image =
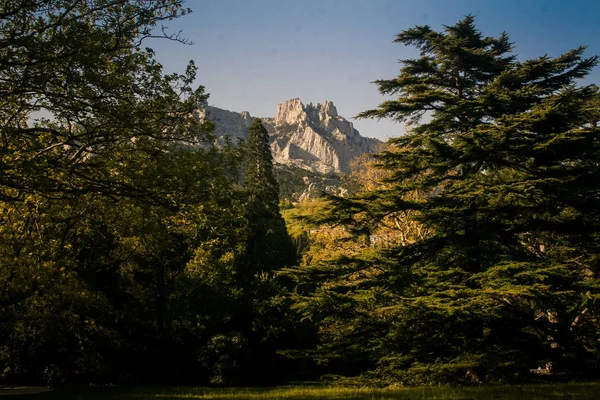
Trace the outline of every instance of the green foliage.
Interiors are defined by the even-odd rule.
[[[358,115],[362,118],[391,118],[409,123],[410,132],[389,142],[387,150],[377,157],[381,168],[389,172],[382,186],[348,199],[331,198],[334,209],[321,221],[346,225],[358,237],[370,237],[391,216],[401,213],[424,229],[414,240],[376,246],[377,250],[312,265],[297,271],[298,280],[305,283],[297,308],[316,323],[321,333],[321,345],[315,353],[335,371],[388,383],[422,383],[526,380],[538,366],[552,373],[595,374],[598,367],[598,310],[599,198],[598,186],[600,147],[595,119],[597,88],[574,85],[597,63],[597,57],[583,58],[583,47],[554,58],[546,56],[520,63],[512,53],[508,36],[484,37],[475,27],[471,15],[439,33],[422,25],[399,34],[395,42],[418,47],[421,57],[404,61],[398,78],[376,81],[381,94],[398,96]],[[339,359],[345,367],[355,360],[364,360],[352,368],[339,368]]]
[[[11,370],[11,376],[25,375],[32,379],[45,379],[53,383],[93,379],[120,381],[138,380],[201,379],[203,369],[198,359],[205,329],[201,321],[207,314],[205,299],[189,296],[203,290],[195,286],[185,270],[196,248],[213,241],[216,235],[211,221],[227,204],[231,189],[238,178],[239,158],[213,149],[167,153],[154,158],[153,172],[163,176],[163,190],[177,206],[150,205],[144,197],[112,199],[96,194],[79,195],[75,200],[37,199],[36,208],[14,201],[7,204],[2,234],[2,273],[11,289],[2,301],[2,360]],[[220,169],[236,171],[230,175]]]
[[[211,384],[252,384],[276,380],[280,374],[276,351],[284,337],[283,332],[289,327],[285,317],[290,302],[282,297],[282,283],[274,276],[280,269],[294,265],[296,261],[295,250],[279,210],[278,184],[274,177],[268,134],[258,118],[249,129],[249,139],[244,149],[244,181],[239,190],[229,195],[229,206],[206,213],[212,217],[209,226],[219,234],[212,239],[200,244],[187,268],[189,277],[196,282],[193,290],[201,291],[211,306],[205,309],[207,344],[201,347],[200,359],[209,372]]]
[[[272,378],[277,341],[284,326],[280,322],[287,308],[274,272],[295,263],[294,249],[278,209],[278,194],[266,132],[258,120],[252,128],[247,148],[213,147],[212,122],[196,119],[195,112],[208,98],[202,87],[191,89],[196,69],[191,63],[184,74],[164,75],[151,50],[142,48],[143,39],[155,36],[158,23],[186,14],[181,1],[49,1],[4,3],[0,8],[1,62],[0,99],[2,106],[0,157],[0,279],[0,367],[7,380],[52,383],[103,381],[118,382],[199,382],[228,383]],[[253,368],[259,360],[266,369]]]
[[[279,187],[274,175],[272,157],[268,139],[268,134],[260,119],[255,119],[249,129],[246,158],[245,177],[244,183],[248,197],[245,208],[245,216],[248,226],[248,235],[246,239],[245,260],[247,265],[245,269],[248,274],[254,274],[273,271],[295,264],[295,252],[279,210]]]
[[[599,94],[596,86],[576,86],[598,60],[584,57],[582,47],[560,56],[517,62],[506,33],[497,38],[482,37],[470,16],[439,33],[424,25],[402,32],[395,41],[419,48],[420,58],[405,61],[397,79],[376,81],[381,93],[398,97],[358,116],[407,121],[411,132],[392,141],[374,161],[363,159],[349,182],[363,191],[349,198],[330,197],[285,210],[293,241],[279,210],[280,188],[276,180],[267,132],[259,119],[253,121],[246,146],[215,148],[209,122],[196,119],[194,112],[208,98],[203,88],[192,89],[196,69],[191,63],[183,74],[166,75],[142,41],[155,35],[158,24],[187,13],[179,0],[140,1],[46,0],[0,3],[0,310],[0,369],[5,380],[59,384],[67,382],[203,382],[221,385],[271,383],[285,378],[284,366],[310,366],[350,383],[377,385],[454,383],[525,380],[535,368],[552,376],[595,376],[599,367],[600,192]],[[292,362],[281,359],[281,348],[298,357]],[[286,170],[282,174],[300,179],[297,171]],[[298,248],[303,264],[294,269]]]
[[[192,113],[208,97],[201,88],[191,89],[196,69],[191,63],[184,74],[164,75],[151,50],[141,48],[144,39],[155,34],[157,24],[187,12],[180,1],[48,1],[2,3],[0,16],[1,58],[0,100],[2,104],[0,159],[0,281],[0,369],[6,372],[2,378],[59,384],[64,382],[201,380],[207,376],[199,358],[205,337],[207,312],[201,286],[190,277],[186,267],[198,249],[218,239],[222,233],[214,230],[228,214],[236,213],[233,193],[239,193],[241,154],[237,149],[210,147],[212,123],[197,120]]]
[[[0,149],[2,172],[0,197],[5,201],[22,200],[27,193],[42,193],[45,197],[60,198],[88,193],[101,193],[114,196],[144,194],[160,192],[160,186],[134,187],[130,181],[131,165],[139,162],[139,157],[150,157],[175,141],[194,141],[206,139],[205,127],[189,115],[206,98],[201,87],[194,91],[190,86],[195,77],[195,67],[191,63],[185,73],[163,76],[161,66],[153,58],[152,50],[141,48],[143,39],[152,36],[159,22],[177,17],[186,11],[179,0],[109,2],[103,1],[47,0],[32,2],[7,1],[3,3],[0,23],[1,51],[1,80],[0,87],[2,143]]]

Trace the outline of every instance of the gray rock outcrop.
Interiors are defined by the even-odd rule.
[[[198,117],[202,119],[208,118],[215,123],[215,129],[213,133],[217,138],[222,139],[227,136],[231,137],[233,142],[235,143],[237,139],[247,139],[248,135],[248,130],[254,118],[246,111],[239,113],[206,105],[204,109],[198,110]]]
[[[274,163],[294,166],[321,173],[348,173],[350,169],[350,160],[364,153],[375,152],[382,142],[378,140],[361,136],[352,123],[339,115],[334,104],[328,101],[314,105],[309,102],[306,106],[297,98],[283,102],[277,106],[277,112],[274,118],[261,118],[270,136]],[[208,117],[216,123],[215,135],[220,138],[227,136],[245,139],[253,117],[247,112],[238,113],[207,106],[200,113],[201,117]]]

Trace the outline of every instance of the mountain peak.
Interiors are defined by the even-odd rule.
[[[305,111],[305,107],[299,98],[294,98],[281,103],[277,107],[277,112],[275,118],[275,125],[291,125],[300,123],[307,120],[307,116]]]
[[[293,98],[279,104],[277,107],[277,111],[275,119],[276,125],[291,125],[296,124],[310,120],[315,123],[320,124],[327,120],[328,117],[333,118],[339,117],[337,110],[332,101],[325,100],[323,103],[317,103],[315,106],[311,101],[305,106],[299,98]]]
[[[338,113],[336,108],[332,101],[325,100],[323,103],[319,103],[314,106],[315,109],[331,117],[338,117]]]
[[[278,104],[275,118],[262,118],[263,124],[269,133],[275,163],[291,165],[309,170],[325,173],[348,173],[350,169],[350,161],[361,154],[375,151],[381,142],[375,139],[362,137],[350,121],[339,115],[335,106],[331,100],[315,104],[311,103],[303,104],[299,98],[293,98]],[[215,136],[230,136],[242,138],[247,137],[248,128],[254,118],[247,112],[239,113],[223,110],[214,107],[206,106],[204,114],[216,122]]]

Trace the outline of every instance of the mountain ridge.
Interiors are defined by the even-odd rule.
[[[275,117],[260,117],[269,134],[274,163],[301,168],[307,170],[324,174],[346,174],[350,172],[350,163],[354,158],[366,153],[376,152],[382,143],[377,139],[361,136],[350,121],[339,115],[333,102],[327,100],[322,103],[304,103],[298,98],[293,98],[278,104]],[[234,139],[247,139],[248,128],[254,119],[247,111],[237,112],[206,105],[200,112],[200,117],[209,119],[215,122],[215,135],[220,141],[228,136]]]

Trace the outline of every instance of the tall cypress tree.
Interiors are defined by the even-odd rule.
[[[594,112],[595,87],[574,85],[596,65],[597,57],[583,58],[583,47],[554,58],[546,56],[522,62],[516,61],[508,36],[485,37],[475,28],[472,15],[439,33],[424,25],[401,32],[395,42],[418,47],[421,57],[404,61],[398,77],[376,82],[382,94],[398,96],[358,116],[362,118],[391,118],[408,124],[410,132],[390,141],[390,149],[379,156],[380,164],[391,172],[384,188],[349,199],[333,199],[337,206],[328,221],[347,224],[357,233],[368,235],[371,228],[390,214],[407,211],[431,233],[413,244],[383,248],[375,256],[346,258],[331,265],[321,265],[301,272],[302,277],[321,283],[318,289],[299,305],[327,331],[336,317],[336,326],[371,331],[370,340],[351,334],[328,334],[320,352],[330,359],[359,355],[365,359],[364,376],[391,382],[432,382],[466,380],[517,380],[528,376],[530,369],[541,367],[549,373],[590,371],[598,367],[598,325],[600,226],[600,144],[597,125],[588,123]]]
[[[248,232],[248,236],[246,240],[245,263],[248,273],[252,274],[273,272],[284,267],[293,265],[295,261],[295,251],[279,209],[279,187],[273,172],[273,163],[268,134],[260,119],[255,119],[249,129],[245,178],[245,186],[248,197],[246,205],[246,217]]]
[[[260,119],[255,119],[249,129],[246,155],[245,186],[247,197],[245,209],[246,235],[240,266],[240,275],[242,292],[240,308],[244,329],[249,341],[250,352],[247,359],[247,368],[240,382],[255,384],[259,382],[272,382],[277,380],[280,372],[277,366],[278,360],[276,353],[282,339],[283,321],[287,306],[279,300],[283,290],[275,277],[275,272],[295,264],[296,260],[295,249],[279,209],[279,187],[273,173],[273,162],[268,133]]]
[[[248,140],[245,149],[245,163],[242,212],[239,219],[229,224],[242,223],[236,242],[232,244],[234,257],[229,259],[231,265],[224,263],[226,279],[216,285],[223,285],[222,292],[227,294],[220,321],[216,321],[213,337],[207,347],[206,358],[210,366],[212,383],[254,384],[272,382],[277,379],[278,369],[276,351],[282,338],[282,322],[287,306],[280,298],[283,289],[277,280],[275,272],[296,262],[295,249],[279,210],[278,185],[273,174],[273,164],[268,134],[260,119],[255,119],[250,128]]]

